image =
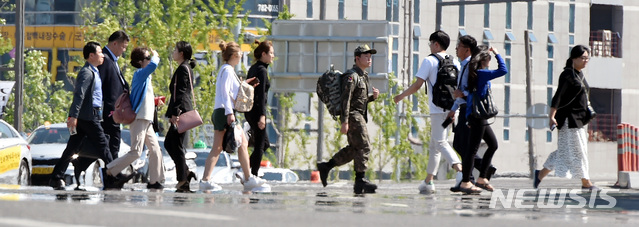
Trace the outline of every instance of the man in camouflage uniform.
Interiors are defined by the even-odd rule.
[[[364,178],[367,167],[366,165],[370,151],[369,139],[366,125],[367,121],[367,104],[377,99],[379,92],[377,88],[372,88],[373,93],[369,96],[368,91],[370,86],[367,72],[365,70],[371,66],[372,62],[372,55],[377,53],[376,49],[372,49],[367,45],[360,45],[354,50],[355,60],[355,65],[343,74],[341,78],[342,94],[341,98],[342,102],[340,119],[341,123],[341,133],[347,134],[348,141],[349,145],[343,148],[334,155],[328,162],[318,163],[317,166],[323,186],[327,186],[327,179],[329,171],[334,167],[348,163],[352,160],[354,161],[355,175],[354,194],[370,193],[375,193],[377,186]]]

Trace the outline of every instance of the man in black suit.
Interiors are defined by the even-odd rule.
[[[124,78],[122,73],[117,63],[119,57],[125,52],[129,42],[129,37],[124,31],[120,30],[115,32],[109,37],[107,45],[102,50],[104,57],[104,63],[98,67],[102,81],[102,86],[104,107],[102,127],[109,140],[109,149],[113,158],[118,158],[121,136],[120,124],[115,123],[110,113],[114,110],[115,102],[125,89],[129,91],[129,85]]]
[[[54,168],[49,184],[56,190],[64,190],[65,183],[62,179],[74,154],[79,148],[86,136],[87,143],[95,144],[97,156],[101,158],[106,163],[110,163],[113,159],[108,148],[108,142],[101,125],[103,108],[102,110],[103,100],[102,83],[97,66],[101,65],[104,61],[104,57],[99,43],[95,42],[88,42],[83,49],[83,55],[86,61],[85,65],[80,70],[76,79],[72,103],[69,109],[67,124],[71,134],[66,147],[60,159]],[[106,186],[111,181],[104,181]]]

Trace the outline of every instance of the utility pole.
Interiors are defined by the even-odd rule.
[[[526,68],[526,104],[528,110],[532,105],[532,85],[531,78],[532,76],[531,54],[529,34],[531,31],[526,30],[524,33],[525,50]],[[536,168],[536,162],[534,148],[534,142],[533,129],[529,123],[527,127],[528,136],[529,134],[528,141],[529,165],[530,171],[530,175],[531,177]]]
[[[14,65],[15,73],[15,99],[14,122],[14,127],[18,132],[23,132],[23,124],[22,120],[23,110],[23,100],[24,78],[24,15],[25,5],[24,1],[16,1],[16,19],[15,24],[16,28],[15,37],[15,67]]]

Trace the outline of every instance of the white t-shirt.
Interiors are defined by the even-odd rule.
[[[430,111],[431,114],[445,113],[443,109],[433,104],[432,96],[432,92],[433,88],[432,87],[435,83],[437,79],[437,73],[439,66],[439,60],[434,56],[428,55],[423,61],[418,70],[416,74],[417,77],[422,79],[426,81],[427,86],[427,92]],[[460,65],[459,61],[451,56],[453,60],[454,65],[459,69]],[[446,58],[447,54],[443,52],[438,53],[442,58]]]
[[[223,108],[225,109],[225,116],[233,113],[234,106],[233,101],[237,96],[240,85],[236,75],[233,67],[228,64],[224,64],[221,68],[217,78],[216,87],[216,93],[214,109]]]

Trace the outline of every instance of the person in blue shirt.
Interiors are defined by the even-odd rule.
[[[80,147],[82,143],[91,143],[96,147],[93,152],[106,163],[110,163],[113,159],[109,150],[107,138],[101,125],[103,103],[102,98],[101,79],[97,66],[101,65],[104,61],[104,56],[98,42],[88,42],[83,48],[83,55],[86,62],[84,66],[79,71],[76,79],[72,102],[69,108],[67,123],[71,135],[67,143],[67,145],[58,162],[54,167],[49,184],[54,190],[64,190],[65,182],[62,180],[70,162],[73,156]],[[108,182],[103,180],[106,185],[111,184],[118,179],[113,178],[109,178]]]
[[[116,175],[123,170],[140,157],[145,145],[149,148],[149,180],[147,188],[152,189],[162,189],[163,187],[160,182],[164,180],[164,174],[161,150],[156,134],[152,126],[155,106],[152,82],[152,74],[156,69],[160,61],[159,55],[155,50],[144,47],[136,47],[131,54],[131,65],[137,68],[133,76],[130,98],[132,107],[136,114],[135,120],[130,124],[131,146],[131,151],[116,159],[107,166],[107,174],[112,175]],[[114,185],[119,189],[123,185]]]
[[[489,91],[491,86],[490,80],[504,76],[508,72],[504,61],[495,48],[491,47],[488,51],[480,51],[472,58],[469,64],[468,83],[467,91],[469,91],[466,102],[468,103],[466,110],[467,123],[470,128],[468,151],[462,159],[462,169],[463,177],[460,186],[460,191],[471,194],[478,193],[482,191],[479,187],[489,191],[494,191],[487,178],[492,159],[498,146],[498,142],[492,129],[486,119],[476,117],[471,114],[473,99],[485,97]],[[474,160],[482,139],[483,139],[488,147],[484,154],[480,169],[480,173],[474,185],[470,180],[470,174],[473,168]],[[490,52],[494,54],[498,64],[498,70],[488,70],[491,59]]]

